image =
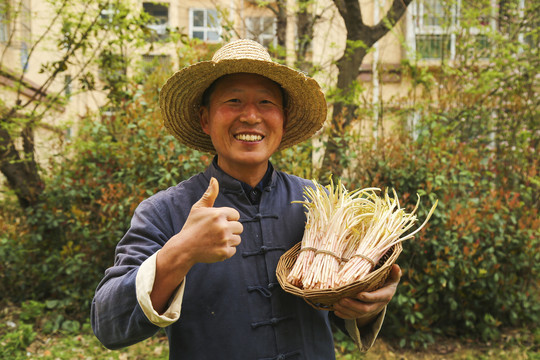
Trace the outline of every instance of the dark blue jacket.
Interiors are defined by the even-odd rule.
[[[335,359],[332,334],[328,312],[313,309],[301,299],[284,292],[277,282],[275,271],[280,255],[302,239],[306,217],[302,205],[290,202],[303,199],[303,186],[313,186],[310,181],[276,171],[272,173],[270,182],[264,189],[259,206],[252,205],[246,196],[240,182],[221,171],[212,164],[205,172],[197,175],[142,202],[136,210],[129,230],[117,246],[114,266],[106,270],[104,278],[98,287],[92,305],[92,324],[95,334],[106,347],[114,349],[130,345],[152,336],[159,328],[151,323],[144,314],[136,299],[135,284],[136,275],[141,263],[163,246],[167,240],[180,231],[194,203],[198,201],[207,188],[211,177],[215,177],[219,183],[220,191],[214,207],[233,207],[239,211],[244,230],[241,235],[242,241],[233,257],[225,261],[211,264],[196,264],[187,275],[181,313],[178,321],[166,328],[170,346],[170,359],[325,359]]]

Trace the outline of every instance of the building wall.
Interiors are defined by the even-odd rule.
[[[399,71],[399,64],[406,55],[403,44],[407,37],[405,16],[396,27],[375,46],[375,50],[366,56],[358,79],[366,89],[364,96],[375,105],[381,101],[388,103],[399,103],[408,91],[408,81],[402,77]],[[240,0],[163,0],[162,3],[168,6],[168,26],[187,34],[190,32],[190,9],[216,9],[227,15],[223,21],[232,30],[222,36],[236,38],[249,36],[247,29],[247,18],[273,16],[273,12],[264,7],[254,5],[254,1]],[[342,19],[331,0],[318,0],[312,4],[312,11],[320,16],[315,28],[311,52],[313,62],[328,70],[314,75],[325,90],[335,85],[337,70],[332,64],[342,55],[345,46],[346,30]],[[106,99],[101,91],[77,94],[73,85],[73,93],[68,103],[46,119],[49,128],[71,122],[71,132],[76,133],[76,117],[89,110],[95,111],[105,104]],[[25,77],[37,88],[45,79],[45,75],[39,72],[42,62],[58,59],[59,53],[54,42],[44,41],[40,47],[34,50]],[[54,13],[47,2],[36,0],[23,0],[29,7],[31,14],[31,43],[42,33],[49,24]],[[365,22],[372,25],[386,13],[391,4],[391,0],[360,0]],[[295,26],[294,0],[288,0],[287,57],[287,64],[294,64]],[[168,55],[177,69],[178,65],[178,48],[180,44],[154,43],[152,48],[148,47],[142,50],[146,55]],[[6,51],[2,63],[2,68],[8,68],[15,72],[20,71],[20,48],[16,44]],[[78,69],[71,69],[58,78],[50,88],[51,94],[65,90],[66,75],[74,77]],[[39,138],[48,139],[55,133],[43,128]],[[9,89],[1,88],[0,92],[4,98],[8,99],[14,95]],[[131,0],[135,9],[142,9],[144,0]],[[50,142],[43,142],[39,151],[45,153],[51,148]],[[133,53],[132,59],[142,58],[143,54]],[[59,24],[52,30],[59,33]],[[21,33],[23,27],[19,25],[17,30]],[[0,42],[0,51],[5,50]],[[32,95],[29,89],[27,97]]]

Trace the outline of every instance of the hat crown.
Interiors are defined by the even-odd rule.
[[[267,50],[260,44],[252,40],[244,39],[233,41],[225,45],[215,53],[212,59],[213,62],[219,62],[223,60],[237,60],[241,59],[246,60],[246,59],[273,62]]]

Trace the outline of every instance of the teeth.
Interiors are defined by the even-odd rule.
[[[235,136],[235,138],[242,141],[246,141],[253,142],[262,140],[263,137],[261,135],[249,134],[239,134]]]

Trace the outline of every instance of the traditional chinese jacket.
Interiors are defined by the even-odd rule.
[[[345,329],[344,322],[329,312],[314,309],[301,299],[285,292],[279,286],[275,272],[279,258],[287,250],[302,239],[306,217],[302,205],[292,201],[303,200],[303,186],[312,186],[310,181],[273,170],[269,180],[263,188],[259,205],[253,205],[240,182],[220,170],[214,162],[207,170],[142,202],[135,211],[130,228],[117,246],[114,266],[106,270],[104,278],[98,286],[92,305],[92,324],[95,334],[106,347],[114,349],[130,345],[152,336],[163,325],[169,339],[170,359],[310,359],[335,359],[331,320],[335,320],[338,326]],[[181,303],[165,325],[156,323],[137,299],[137,280],[142,263],[148,260],[174,235],[180,232],[193,204],[199,200],[208,187],[211,177],[218,179],[220,191],[214,206],[235,208],[240,214],[240,221],[244,228],[236,254],[223,262],[208,264],[197,264],[190,270],[182,284],[183,295],[175,297],[172,301]],[[374,341],[378,328],[362,337],[364,351]]]

